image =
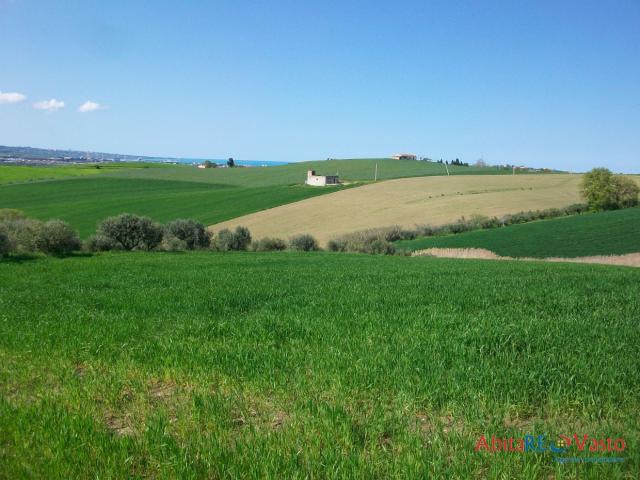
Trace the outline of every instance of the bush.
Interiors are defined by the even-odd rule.
[[[364,253],[376,254],[387,255],[392,255],[395,253],[396,249],[394,244],[390,242],[379,239],[368,244]]]
[[[327,247],[330,251],[341,252],[350,252],[374,254],[386,254],[390,255],[395,253],[395,247],[392,242],[397,240],[410,239],[415,238],[416,231],[403,230],[400,226],[393,226],[384,228],[370,229],[349,233],[333,239],[328,242]]]
[[[177,245],[174,239],[180,240],[184,242],[184,249],[194,250],[200,248],[207,248],[210,244],[210,236],[203,224],[191,219],[178,219],[168,223],[165,227],[165,232],[175,238],[170,240],[170,243]]]
[[[312,236],[308,234],[301,234],[293,236],[289,240],[289,247],[291,250],[306,251],[316,251],[320,249],[317,240]]]
[[[0,209],[0,222],[10,221],[24,219],[27,217],[21,210],[15,209]]]
[[[607,210],[623,208],[634,206],[638,204],[638,194],[640,189],[634,181],[626,177],[614,176],[611,171],[605,168],[596,168],[583,175],[581,186],[581,192],[583,196],[592,210]]]
[[[626,177],[614,177],[616,198],[616,203],[619,208],[629,208],[638,205],[638,197],[640,189],[633,179]]]
[[[442,227],[438,227],[431,225],[426,224],[416,225],[416,236],[420,237],[427,236],[434,236],[440,234],[442,231]]]
[[[187,242],[169,233],[165,233],[159,248],[164,251],[174,252],[188,250],[188,249],[192,250],[194,248],[189,248]]]
[[[340,238],[336,238],[338,239],[331,239],[327,244],[327,248],[329,251],[338,252],[343,252],[347,251],[347,243],[344,239]]]
[[[285,250],[287,245],[285,241],[279,238],[265,237],[252,244],[252,250],[257,252],[261,252],[280,251]]]
[[[3,221],[0,225],[12,244],[14,249],[18,252],[34,252],[37,250],[36,239],[43,226],[42,221],[26,218],[15,218],[17,219]]]
[[[4,256],[10,253],[14,250],[15,246],[12,240],[6,232],[2,229],[0,229],[0,257]]]
[[[50,220],[42,225],[38,231],[35,240],[35,245],[38,251],[48,254],[62,255],[67,254],[81,249],[81,243],[77,233],[70,225],[63,221],[59,220]]]
[[[251,242],[251,236],[250,232],[248,228],[241,226],[237,226],[234,232],[234,244],[235,250],[247,250]]]
[[[115,242],[112,239],[101,234],[95,234],[87,239],[85,243],[85,248],[89,251],[94,252],[98,252],[114,250],[119,249]]]
[[[247,250],[247,249],[251,242],[251,236],[249,231],[246,227],[238,226],[233,233],[228,229],[224,229],[218,232],[215,238],[213,247],[217,250],[222,251],[232,251]]]
[[[584,213],[588,208],[588,206],[584,204],[572,204],[564,209],[565,216],[566,215],[571,215]]]
[[[162,239],[163,233],[162,227],[147,217],[142,217],[126,213],[114,217],[110,217],[106,219],[99,225],[97,235],[110,239],[115,245],[115,246],[124,250],[151,250],[159,245]]]
[[[224,229],[219,231],[215,237],[214,242],[214,249],[221,251],[229,251],[233,249],[234,241],[234,236],[232,231],[228,229]]]

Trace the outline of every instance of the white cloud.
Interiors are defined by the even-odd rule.
[[[90,112],[98,110],[105,108],[104,107],[98,103],[91,101],[87,101],[81,105],[78,109],[79,112],[84,113]]]
[[[26,99],[26,96],[23,94],[15,92],[4,92],[0,91],[0,104],[10,104],[22,102]]]
[[[34,103],[33,107],[40,110],[53,111],[57,110],[64,107],[65,103],[61,101],[54,99],[46,100]]]

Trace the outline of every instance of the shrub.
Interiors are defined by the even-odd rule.
[[[61,255],[68,254],[81,248],[81,243],[77,233],[69,224],[61,220],[50,220],[42,225],[38,231],[35,240],[35,245],[38,251],[49,254]]]
[[[564,213],[567,215],[580,214],[588,210],[588,206],[584,204],[572,204],[564,209]]]
[[[171,236],[184,242],[184,249],[194,250],[200,248],[207,248],[210,244],[210,236],[203,224],[191,219],[178,219],[168,223],[165,227],[165,232]],[[169,241],[175,245],[175,241],[172,239]]]
[[[10,221],[22,219],[26,219],[26,215],[21,210],[15,209],[0,209],[0,222]]]
[[[15,247],[14,243],[4,229],[0,229],[0,257],[4,256],[13,251]]]
[[[117,247],[126,250],[151,250],[160,244],[162,239],[163,231],[162,227],[147,217],[142,217],[126,213],[114,217],[110,217],[104,220],[99,226],[97,234],[112,240]]]
[[[396,250],[394,244],[390,242],[379,239],[377,239],[367,245],[364,253],[376,254],[387,255],[393,255]]]
[[[625,177],[614,177],[616,200],[617,208],[629,208],[638,205],[638,197],[640,189],[636,183],[631,178]]]
[[[413,236],[398,227],[390,227],[388,228],[371,229],[350,233],[333,239],[328,242],[327,247],[330,251],[343,252],[350,252],[374,254],[385,254],[390,255],[395,253],[395,247],[391,241],[409,238]]]
[[[289,240],[289,247],[291,250],[306,251],[316,251],[320,249],[317,240],[312,236],[308,234],[301,234],[293,236]]]
[[[592,210],[606,210],[630,207],[638,204],[638,193],[640,189],[634,181],[626,177],[618,177],[613,175],[611,171],[605,168],[595,168],[583,175],[581,186],[581,192],[583,196]]]
[[[181,239],[177,237],[172,234],[165,232],[161,243],[159,248],[164,251],[168,251],[172,252],[183,251],[189,249],[194,249],[189,247],[186,241]]]
[[[214,249],[221,251],[229,251],[233,249],[234,241],[234,236],[232,231],[228,229],[223,229],[218,232],[214,240]]]
[[[247,250],[251,242],[251,236],[250,232],[248,228],[241,226],[237,226],[234,232],[234,244],[235,250]]]
[[[10,240],[15,250],[19,252],[33,252],[37,251],[36,240],[39,232],[43,225],[42,221],[26,218],[18,218],[11,220],[6,220],[0,224],[3,230]]]
[[[442,230],[442,228],[431,225],[426,224],[416,225],[416,236],[434,236],[439,234]]]
[[[347,244],[345,240],[341,238],[336,238],[338,239],[331,239],[327,244],[327,248],[329,251],[338,252],[345,252],[347,247]]]
[[[222,251],[247,250],[247,249],[251,242],[251,236],[249,231],[246,227],[238,226],[233,232],[228,229],[224,229],[218,232],[215,238],[213,247],[217,250]]]
[[[252,249],[257,252],[261,252],[280,251],[285,250],[287,246],[285,241],[279,238],[265,237],[252,244]]]
[[[85,243],[85,247],[88,251],[95,252],[109,251],[111,250],[120,249],[112,239],[101,234],[95,234],[87,239]]]

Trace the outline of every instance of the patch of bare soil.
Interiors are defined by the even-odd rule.
[[[119,436],[125,437],[126,436],[133,436],[135,432],[129,419],[126,415],[118,414],[114,412],[106,412],[104,419],[105,424],[109,430]]]
[[[504,256],[500,256],[489,250],[478,248],[431,248],[412,252],[412,256],[429,256],[447,258],[498,260],[542,261],[547,262],[584,263],[624,266],[640,267],[640,253],[633,253],[622,255],[614,255],[592,256],[569,258],[562,257],[534,258],[525,257],[519,258]]]

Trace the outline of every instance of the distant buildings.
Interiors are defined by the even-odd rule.
[[[396,160],[416,160],[417,156],[413,154],[405,153],[399,153],[392,156],[392,158]]]
[[[337,175],[332,176],[330,175],[316,175],[315,170],[309,170],[307,173],[307,179],[305,180],[305,184],[313,186],[337,185],[340,183]]]

